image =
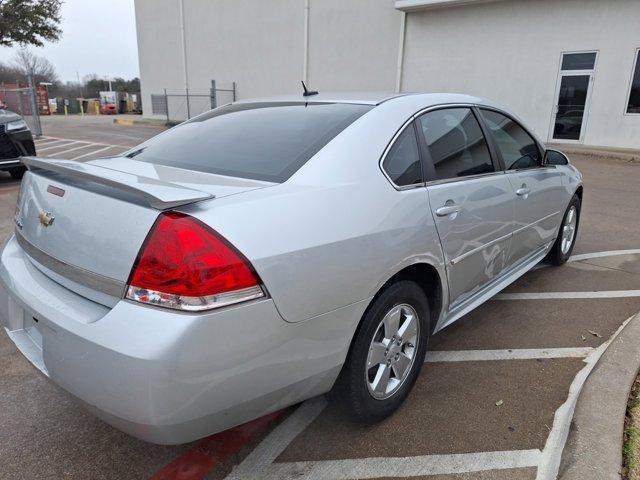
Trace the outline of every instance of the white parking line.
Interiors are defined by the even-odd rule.
[[[307,428],[324,409],[327,403],[324,397],[317,397],[306,401],[294,412],[268,435],[230,474],[227,479],[244,480],[254,478],[263,478],[264,470],[282,453],[295,437]]]
[[[129,149],[134,147],[127,145],[108,144],[97,142],[92,142],[90,141],[73,139],[57,137],[47,137],[47,139],[51,139],[59,141],[80,141],[97,146],[101,146],[105,147],[107,146],[112,147],[116,147],[124,149]]]
[[[583,358],[588,356],[594,349],[590,347],[581,347],[577,348],[559,348],[537,349],[519,349],[497,350],[477,350],[455,351],[429,351],[424,363],[449,362],[478,361],[497,361],[514,360],[537,359],[568,358]]]
[[[109,146],[90,152],[71,158],[70,160],[77,160],[95,154],[114,148],[114,146]]]
[[[607,257],[614,256],[631,255],[640,254],[640,249],[631,249],[627,250],[619,250],[598,252],[585,254],[574,255],[569,258],[568,262],[575,262],[589,259]]]
[[[85,144],[87,145],[83,145],[69,149],[54,153],[53,154],[45,155],[45,157],[50,157],[63,155],[68,153],[74,151],[87,148],[92,148],[92,144]]]
[[[503,451],[440,455],[433,455],[406,457],[390,457],[354,459],[331,461],[315,461],[272,464],[260,478],[271,479],[296,479],[303,478],[307,480],[346,480],[369,479],[386,477],[395,478],[403,478],[421,476],[454,474],[496,470],[533,467],[537,467],[541,454],[540,450],[533,450]]]
[[[51,146],[56,143],[60,143],[74,141],[70,139],[57,139],[44,144],[48,147]]]
[[[564,292],[515,293],[504,293],[496,295],[492,300],[537,300],[560,299],[585,299],[608,298],[640,297],[640,290],[617,290],[619,291]]]
[[[38,138],[33,139],[35,143],[44,142],[48,142],[59,139],[55,137],[42,136]]]
[[[84,142],[76,141],[71,141],[69,142],[60,144],[52,146],[48,146],[45,148],[39,148],[38,151],[39,153],[45,151],[55,149],[64,148],[68,146],[78,144],[78,143],[82,143]]]

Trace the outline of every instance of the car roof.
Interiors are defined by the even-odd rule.
[[[304,97],[302,93],[269,97],[248,99],[235,102],[239,104],[246,103],[278,103],[295,102],[318,103],[345,103],[371,105],[378,105],[388,100],[398,97],[407,95],[403,93],[372,92],[321,92],[317,94]]]
[[[454,93],[403,93],[381,92],[321,92],[317,94],[305,97],[301,94],[303,93],[268,97],[246,99],[233,102],[237,104],[260,103],[285,103],[294,102],[317,103],[343,103],[369,105],[376,106],[388,101],[402,97],[414,97],[422,106],[426,107],[449,103],[465,103],[487,105],[494,105],[493,102],[470,95]]]

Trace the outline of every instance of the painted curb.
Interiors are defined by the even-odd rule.
[[[138,122],[137,121],[125,119],[114,119],[113,122],[115,124],[127,126],[131,126]]]
[[[607,348],[587,379],[578,398],[567,441],[563,450],[558,479],[563,480],[620,480],[624,421],[629,392],[640,368],[640,313],[634,316]]]
[[[162,126],[173,125],[177,123],[168,122],[160,120],[138,119],[134,119],[114,118],[113,123],[118,125],[127,126],[139,125],[146,126]]]

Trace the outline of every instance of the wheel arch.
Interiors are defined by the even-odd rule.
[[[433,332],[442,312],[444,291],[443,286],[443,279],[437,269],[432,264],[425,262],[418,262],[406,266],[395,273],[385,282],[380,287],[370,301],[362,316],[364,318],[369,309],[381,293],[390,285],[402,280],[409,280],[415,282],[423,291],[429,302],[429,306],[431,311],[430,325],[431,333]]]
[[[351,354],[353,348],[354,342],[357,338],[361,329],[363,320],[369,311],[373,304],[386,288],[396,282],[404,280],[410,280],[419,285],[427,297],[431,311],[430,326],[430,334],[433,332],[440,317],[443,307],[443,296],[447,294],[445,290],[446,286],[442,283],[444,279],[435,266],[429,263],[422,261],[405,266],[395,273],[385,282],[380,286],[365,308],[349,343],[345,364],[348,360]]]

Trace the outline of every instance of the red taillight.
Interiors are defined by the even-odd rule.
[[[160,214],[142,247],[134,266],[129,279],[126,297],[141,302],[177,309],[195,311],[204,310],[264,296],[259,279],[245,258],[222,237],[198,220],[187,215],[175,212],[168,212]]]

